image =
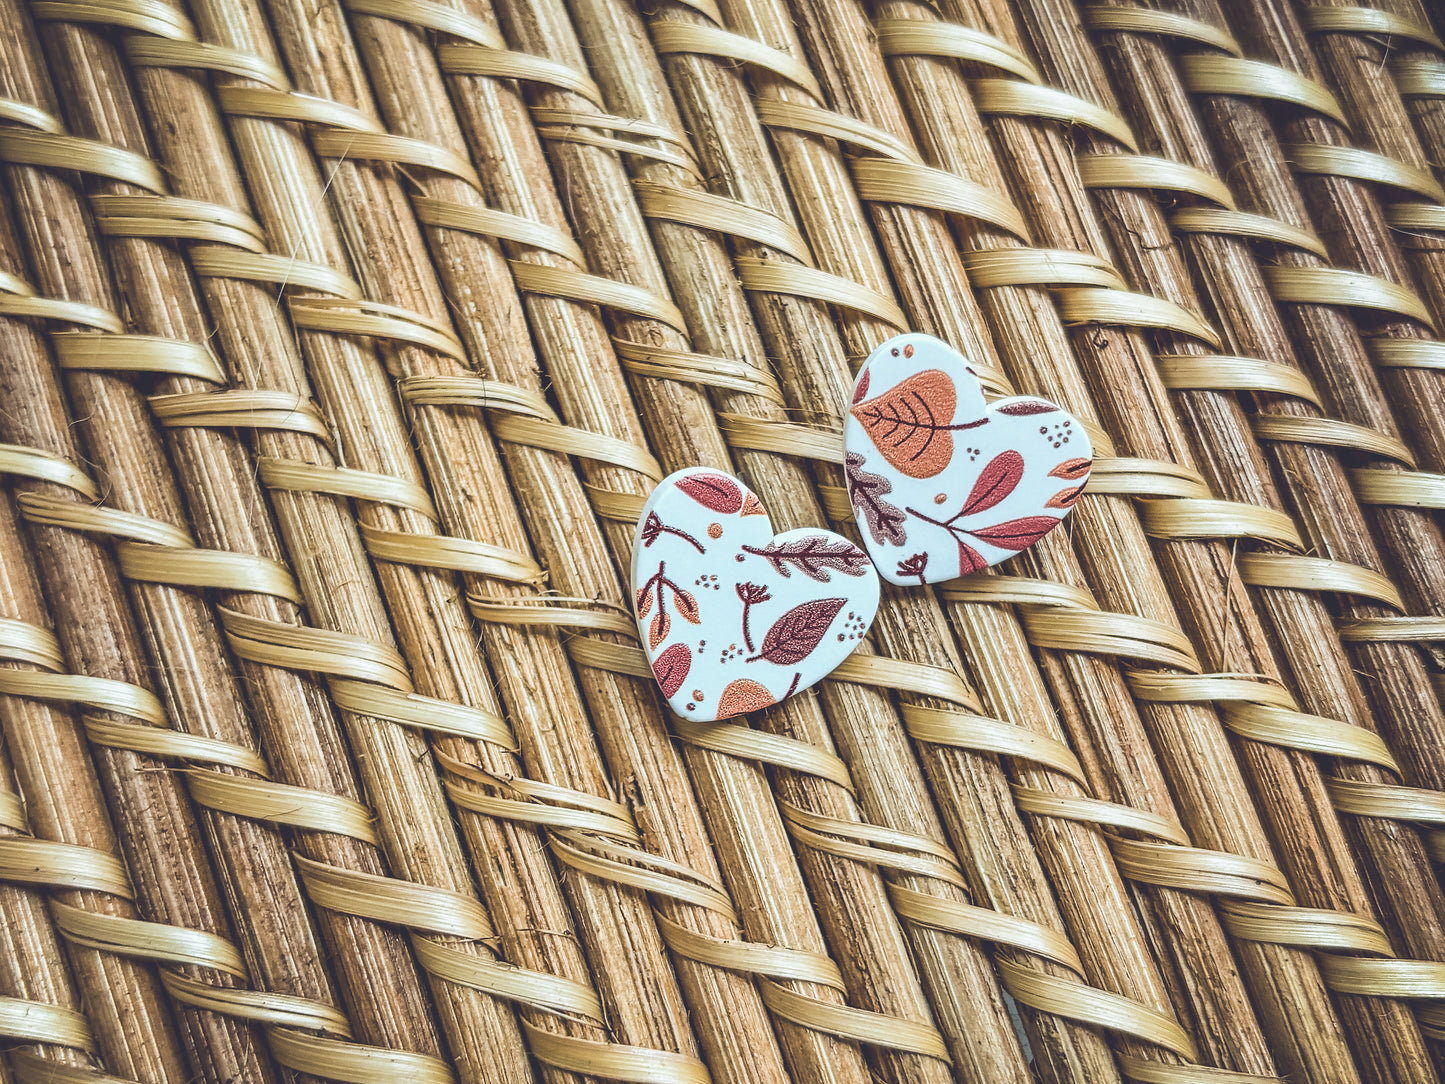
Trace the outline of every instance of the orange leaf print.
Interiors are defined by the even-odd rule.
[[[650,623],[649,634],[649,646],[654,649],[666,638],[670,630],[670,621],[664,609],[660,607]]]
[[[1092,460],[1085,458],[1072,458],[1059,464],[1049,471],[1049,476],[1063,478],[1069,480],[1076,480],[1086,477],[1090,472]]]
[[[852,411],[884,458],[896,469],[911,478],[929,478],[941,473],[949,464],[953,451],[952,431],[984,424],[986,419],[957,426],[951,424],[956,403],[956,389],[948,375],[941,370],[929,369],[912,375],[882,394],[853,406]]]
[[[675,589],[674,601],[678,615],[691,624],[700,624],[700,617],[698,605],[694,596],[685,590]]]
[[[1043,507],[1067,509],[1075,503],[1084,491],[1083,485],[1061,491],[1052,496]]]
[[[720,719],[763,709],[773,704],[775,699],[768,689],[757,682],[749,679],[735,679],[722,692],[719,699],[716,717]]]

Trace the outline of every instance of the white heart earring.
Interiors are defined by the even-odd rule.
[[[861,534],[880,575],[893,584],[928,584],[956,578],[1003,561],[1038,541],[1065,517],[1085,488],[1092,466],[1093,448],[1081,422],[1059,406],[1037,397],[1011,397],[986,404],[980,381],[964,357],[936,338],[914,332],[889,339],[872,352],[857,376],[844,434],[847,487]]]
[[[847,539],[825,530],[802,528],[776,534],[759,498],[737,479],[712,469],[692,468],[671,474],[658,485],[645,505],[633,549],[631,573],[634,605],[642,642],[657,682],[675,714],[696,721],[713,721],[765,708],[813,685],[837,667],[860,644],[877,611],[881,588],[869,555]]]

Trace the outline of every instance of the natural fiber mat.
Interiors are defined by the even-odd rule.
[[[294,0],[0,0],[0,1083],[516,1083],[591,1078],[650,1084],[1437,1081],[1445,1044],[1445,744],[1445,187],[1445,9],[1434,0],[1103,0]],[[667,472],[698,464],[736,472],[784,527],[827,524],[854,537],[840,438],[853,372],[875,345],[905,329],[937,334],[974,360],[992,393],[1046,395],[1085,420],[1100,458],[1067,526],[1000,568],[930,588],[888,589],[868,641],[830,680],[772,710],[712,725],[674,718],[653,683],[628,605],[627,560],[643,499]]]

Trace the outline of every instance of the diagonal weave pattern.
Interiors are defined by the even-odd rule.
[[[738,1084],[1438,1082],[1445,1067],[1445,380],[1445,16],[1418,0],[701,0],[0,0],[0,1084],[340,1082]],[[855,535],[841,468],[843,413],[857,364],[901,330],[934,333],[970,356],[991,395],[1042,394],[1081,417],[1101,458],[1068,526],[1003,568],[929,589],[887,590],[867,644],[816,690],[748,719],[698,725],[669,715],[636,639],[624,578],[638,511],[666,472],[699,464],[740,473],[782,527],[824,524]]]

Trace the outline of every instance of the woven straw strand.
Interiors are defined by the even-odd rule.
[[[73,946],[74,967],[61,952],[61,941],[45,909],[47,885],[55,900],[133,915],[129,880],[115,854],[104,850],[104,824],[83,844],[32,836],[25,803],[5,749],[0,751],[0,882],[0,903],[7,946],[0,985],[6,1004],[0,1035],[23,1045],[10,1054],[21,1081],[31,1080],[50,1066],[67,1066],[93,1073],[101,1063],[128,1072],[145,1063],[151,1080],[180,1080],[183,1072],[181,1056],[162,1004],[164,995],[149,968],[124,957]],[[29,783],[35,781],[34,769],[40,768],[41,785],[24,788],[34,794],[37,827],[66,831],[65,813],[57,820],[44,775],[55,769],[52,757],[35,755],[31,732],[55,726],[73,742],[79,729],[60,709],[38,702],[6,698],[7,744]],[[7,637],[6,665],[63,666],[55,639],[38,627],[16,621],[14,631],[32,630],[26,640],[46,647],[41,655],[24,651],[21,637]],[[0,513],[0,531],[17,552],[20,542],[13,508],[8,500]],[[129,1005],[128,1030],[114,1012],[99,1007],[108,1003]],[[18,603],[17,581],[6,568],[7,598]],[[86,1015],[79,1007],[87,1001],[98,1007]]]
[[[757,1082],[1112,1081],[1437,1080],[1430,1039],[1445,1039],[1445,896],[1429,863],[1445,855],[1445,683],[1428,677],[1445,657],[1445,444],[1440,271],[1445,43],[1416,0],[1211,1],[1027,0],[453,0],[0,0],[0,162],[12,196],[1,224],[0,539],[0,901],[16,951],[0,967],[0,1032],[27,1044],[0,1059],[0,1082],[225,1080]],[[990,395],[1034,391],[1078,414],[1097,452],[1088,492],[1063,528],[999,571],[885,596],[865,644],[816,689],[755,717],[701,725],[668,716],[636,634],[625,577],[638,510],[665,471],[704,463],[746,479],[780,527],[827,522],[856,538],[841,439],[854,365],[885,337],[911,327],[968,353]]]
[[[1430,713],[1420,711],[1418,697],[1423,688],[1423,682],[1411,680],[1400,680],[1399,666],[1393,664],[1386,669],[1375,672],[1385,675],[1386,682],[1395,682],[1397,688],[1402,687],[1415,702],[1417,706],[1411,709],[1407,715],[1396,714],[1394,718],[1409,718],[1411,727],[1419,726],[1426,723],[1431,717]],[[1411,902],[1402,902],[1401,906],[1411,910],[1422,905],[1431,906],[1425,902],[1434,894],[1427,881],[1424,886],[1415,890],[1415,900]],[[1390,849],[1394,847],[1393,843],[1377,837],[1376,849],[1377,861],[1393,864],[1401,859],[1388,857]],[[1355,769],[1344,769],[1356,778],[1373,778],[1377,785],[1389,777],[1382,777],[1372,769],[1362,767]],[[1435,950],[1427,947],[1429,941],[1405,931],[1413,941],[1413,951],[1433,954]],[[1401,894],[1405,900],[1409,900],[1409,890],[1405,887],[1411,883],[1408,877],[1402,880],[1393,875],[1389,878],[1391,883],[1399,885]],[[1309,643],[1308,637],[1290,636],[1285,641],[1287,645]],[[1296,478],[1324,477],[1316,473],[1312,475],[1297,471],[1289,473],[1285,477]],[[1410,819],[1411,815],[1407,804],[1401,803],[1397,808],[1402,819]],[[1305,691],[1313,698],[1318,697],[1323,690],[1316,687],[1306,687]],[[1410,747],[1408,739],[1396,746],[1395,753],[1403,752]],[[1323,525],[1331,522],[1329,518],[1321,517],[1313,517],[1310,522]],[[1343,539],[1339,542],[1331,543],[1334,548],[1342,549],[1352,543]],[[1257,329],[1264,326],[1256,316],[1250,320],[1249,325]],[[1304,499],[1318,501],[1318,497],[1307,491]],[[1398,657],[1400,662],[1413,664],[1413,660],[1406,656]],[[1428,534],[1424,536],[1426,543],[1422,548],[1424,552],[1429,553]],[[1342,708],[1328,708],[1329,715],[1340,712]],[[1317,473],[1319,462],[1316,458],[1311,466]],[[1286,446],[1277,446],[1280,454],[1286,454]],[[1414,568],[1428,567],[1428,564],[1412,563]],[[1415,884],[1420,885],[1419,874],[1415,873]],[[1372,690],[1383,688],[1377,683],[1371,686]],[[1338,356],[1338,351],[1331,349],[1331,356]],[[1336,701],[1345,705],[1350,704],[1349,700]],[[1241,321],[1238,325],[1241,329],[1247,325]],[[1367,557],[1362,563],[1372,563]],[[1282,333],[1276,341],[1283,340]],[[1389,719],[1391,715],[1387,713],[1384,718]],[[1268,343],[1267,339],[1262,341],[1262,345]],[[1410,920],[1407,925],[1412,924],[1414,920]],[[1358,703],[1357,694],[1354,701]],[[1416,549],[1417,555],[1421,549]],[[1402,733],[1408,734],[1408,729]],[[1256,162],[1261,159],[1255,157]],[[1402,568],[1407,566],[1397,565]]]

